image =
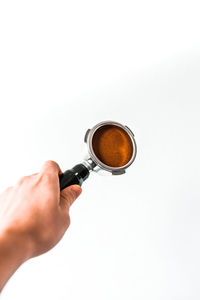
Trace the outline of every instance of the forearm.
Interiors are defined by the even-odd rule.
[[[9,279],[12,275],[20,266],[22,264],[29,258],[29,251],[27,247],[27,243],[23,243],[23,237],[15,234],[12,230],[4,229],[0,229],[0,292],[4,286]]]
[[[19,267],[23,263],[30,258],[37,256],[46,252],[55,246],[63,236],[70,223],[69,209],[71,205],[81,193],[81,187],[77,185],[73,185],[65,189],[60,192],[59,175],[61,171],[57,163],[48,160],[44,165],[40,173],[36,173],[32,175],[23,177],[12,187],[7,188],[0,196],[0,291],[12,275]]]

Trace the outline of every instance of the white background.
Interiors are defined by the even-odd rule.
[[[25,263],[15,274],[6,286],[1,296],[3,300],[13,299],[84,300],[147,300],[192,300],[200,299],[200,234],[200,193],[199,189],[200,165],[199,115],[200,111],[200,74],[199,1],[159,0],[115,1],[66,1],[56,0],[15,1],[1,0],[0,8],[0,190],[15,183],[21,176],[37,172],[46,159],[56,160],[64,170],[82,161],[83,136],[86,130],[102,120],[114,120],[127,125],[134,131],[138,147],[138,154],[134,165],[127,170],[127,174],[117,177],[102,177],[93,173],[83,186],[83,193],[71,209],[71,226],[60,243],[48,253]]]

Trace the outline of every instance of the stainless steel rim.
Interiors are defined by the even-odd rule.
[[[91,158],[98,166],[107,171],[112,172],[120,172],[120,173],[126,169],[132,164],[135,159],[137,151],[137,148],[135,140],[134,135],[130,129],[126,126],[125,126],[120,123],[113,121],[109,121],[104,121],[97,124],[89,131],[87,139],[87,145],[89,154]],[[95,154],[93,150],[92,144],[92,140],[95,132],[101,127],[105,125],[115,125],[123,129],[129,136],[132,142],[133,148],[133,153],[131,158],[127,164],[121,167],[111,167],[101,162]]]

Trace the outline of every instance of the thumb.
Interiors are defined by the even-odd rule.
[[[60,196],[60,202],[61,206],[67,207],[69,208],[72,204],[78,197],[81,193],[82,192],[82,188],[78,185],[72,185],[68,187],[61,191]]]

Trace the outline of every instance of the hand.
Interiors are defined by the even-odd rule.
[[[58,175],[62,173],[59,167],[54,161],[47,161],[39,173],[21,178],[15,186],[7,188],[5,192],[0,195],[0,266],[0,289],[19,266],[21,264],[28,259],[41,254],[51,249],[63,236],[70,223],[69,209],[73,202],[81,194],[81,187],[77,185],[70,186],[60,192],[59,181]]]

